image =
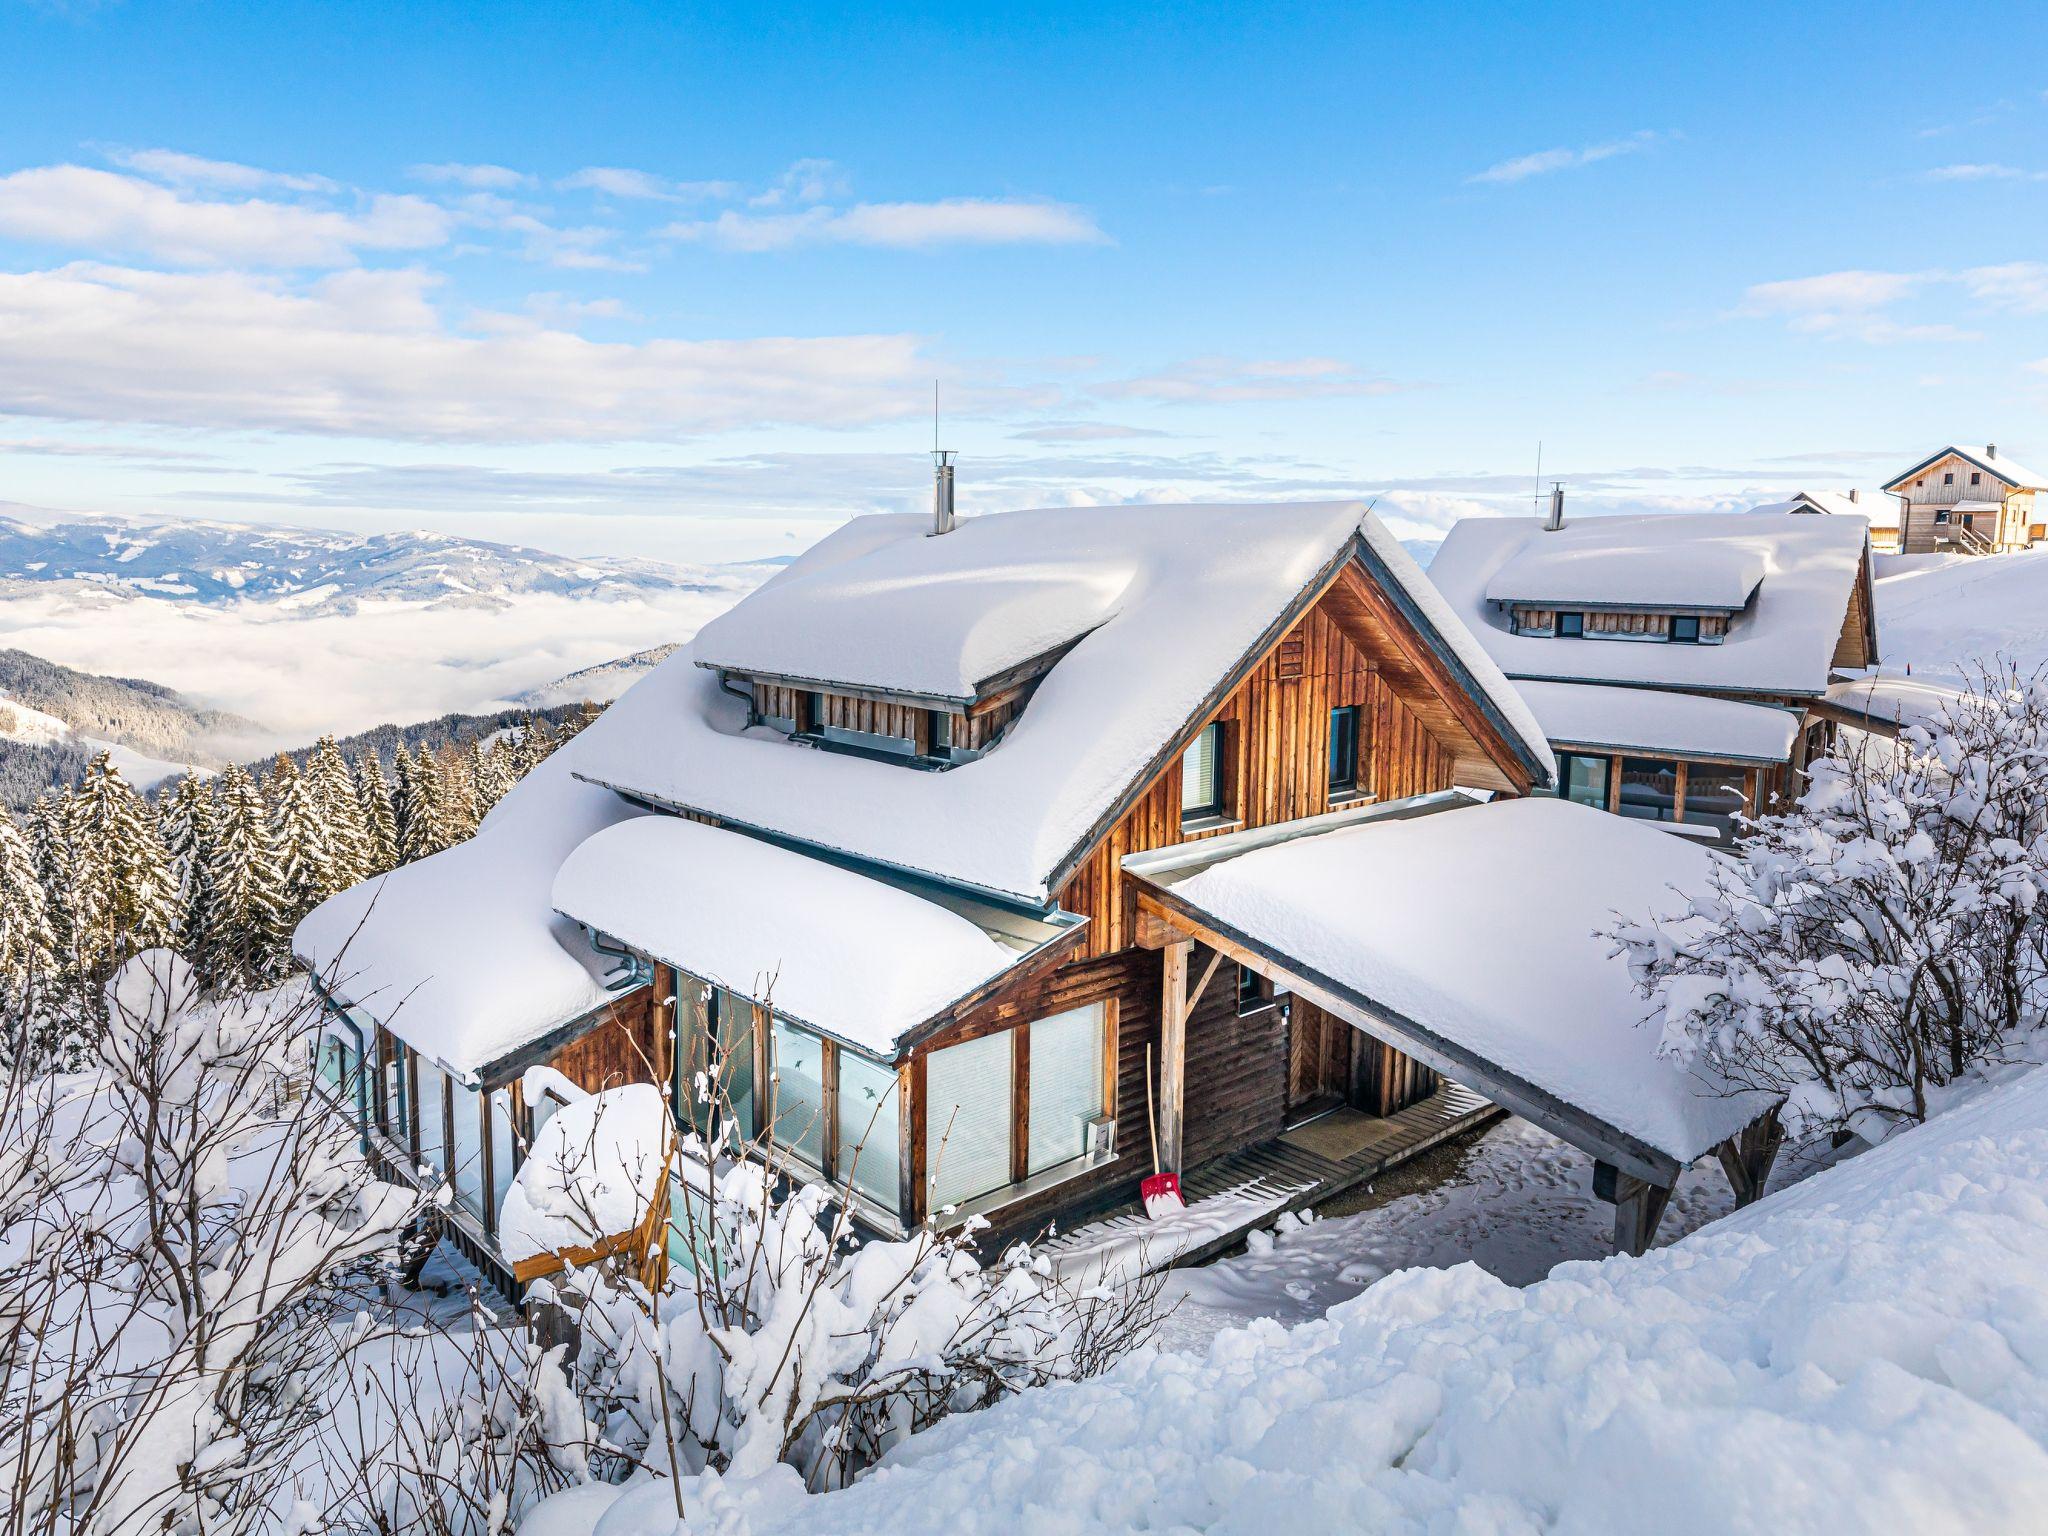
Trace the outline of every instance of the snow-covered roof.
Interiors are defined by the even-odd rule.
[[[1405,819],[1364,820],[1230,854],[1202,864],[1205,845],[1192,845],[1177,873],[1142,854],[1125,866],[1195,913],[1328,990],[1314,999],[1370,1029],[1372,1018],[1411,1031],[1409,1041],[1439,1043],[1454,1080],[1465,1063],[1467,1085],[1540,1119],[1530,1103],[1512,1103],[1515,1083],[1529,1085],[1604,1129],[1685,1165],[1755,1119],[1770,1102],[1753,1094],[1729,1096],[1658,1053],[1659,1034],[1623,960],[1599,930],[1675,909],[1681,892],[1705,891],[1716,854],[1645,825],[1558,799],[1528,798],[1469,805]],[[1548,1124],[1556,1134],[1576,1140],[1571,1125]]]
[[[513,1264],[549,1253],[583,1249],[640,1226],[658,1195],[664,1175],[671,1171],[672,1120],[660,1087],[637,1082],[578,1097],[553,1111],[537,1128],[531,1149],[519,1166],[498,1217],[497,1242],[503,1256]]]
[[[1485,597],[1497,601],[1563,606],[1586,604],[1648,608],[1704,608],[1734,610],[1744,606],[1766,573],[1765,552],[1757,541],[1741,538],[1700,539],[1678,548],[1650,519],[1630,519],[1631,528],[1610,526],[1622,520],[1602,518],[1574,522],[1525,541],[1494,568],[1485,585]]]
[[[1531,680],[1518,684],[1554,747],[1586,746],[1621,752],[1640,751],[1774,763],[1788,760],[1799,726],[1799,716],[1789,709],[1661,690]]]
[[[1881,674],[1838,682],[1829,688],[1825,702],[1841,710],[1867,718],[1875,724],[1895,726],[1937,725],[1950,717],[1966,695],[1955,680]]]
[[[899,1038],[1014,965],[1022,955],[958,912],[905,890],[746,835],[667,815],[622,822],[597,833],[570,854],[552,883],[555,910],[657,959],[876,1055],[889,1056]]]
[[[549,889],[562,859],[601,829],[642,814],[617,796],[575,779],[571,769],[593,736],[608,728],[606,715],[531,771],[493,810],[474,839],[332,896],[304,919],[294,934],[294,950],[340,1001],[360,1008],[450,1070],[465,1076],[558,1025],[600,1009],[610,998],[603,979],[617,962],[595,951],[578,926],[553,912]]]
[[[746,729],[747,710],[689,650],[679,652],[615,704],[576,761],[578,775],[657,802],[1033,905],[1050,900],[1054,878],[1126,794],[1143,784],[1231,672],[1273,637],[1274,627],[1355,547],[1494,719],[1503,737],[1547,777],[1553,765],[1533,714],[1395,539],[1360,503],[1062,508],[988,515],[935,539],[921,516],[860,518],[823,541],[739,609],[786,589],[818,594],[836,571],[857,570],[861,587],[925,570],[934,543],[996,551],[1019,568],[1098,570],[1117,594],[1094,627],[1053,667],[996,747],[982,757],[939,773],[815,750],[766,729]],[[908,616],[888,626],[887,644],[914,652],[923,638]],[[1038,645],[1042,631],[1008,649],[980,653],[994,656]],[[862,608],[880,623],[888,612]]]
[[[1898,488],[1944,458],[1954,455],[2014,487],[2024,489],[2048,489],[2048,481],[2039,473],[1993,451],[1991,447],[1969,448],[1951,444],[1924,459],[1886,484],[1886,490]]]
[[[1454,525],[1432,562],[1429,573],[1452,607],[1510,677],[1814,696],[1824,691],[1855,583],[1865,560],[1868,527],[1862,518],[1795,514],[1715,513],[1586,518],[1552,533],[1536,518],[1467,518]],[[1760,562],[1763,574],[1754,602],[1730,620],[1726,639],[1718,645],[1673,644],[1618,638],[1559,638],[1511,633],[1509,613],[1492,591],[1496,574],[1534,546],[1557,540],[1589,553],[1609,545],[1626,558],[1587,566],[1616,573],[1616,583],[1599,602],[1651,604],[1648,571],[1658,564],[1679,571],[1696,561],[1729,572]]]
[[[1900,524],[1901,504],[1898,498],[1879,489],[1859,489],[1851,491],[1821,490],[1804,490],[1787,500],[1769,503],[1748,509],[1755,514],[1793,513],[1810,511],[1836,515],[1864,517],[1873,529],[1896,529]]]

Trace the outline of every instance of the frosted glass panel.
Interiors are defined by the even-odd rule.
[[[1102,1112],[1104,1009],[1098,1004],[1036,1021],[1030,1025],[1029,1172],[1034,1175],[1083,1155],[1086,1123]]]
[[[457,1200],[473,1214],[481,1217],[483,1210],[482,1132],[480,1098],[476,1089],[457,1084],[454,1089],[453,1122],[452,1176]]]
[[[773,1023],[772,1040],[775,1078],[771,1099],[775,1121],[771,1131],[774,1139],[819,1167],[823,1165],[824,1123],[822,1040],[777,1018]]]
[[[842,1048],[838,1056],[838,1180],[892,1210],[899,1204],[898,1081],[894,1069],[857,1056]]]
[[[1008,1031],[934,1051],[926,1064],[926,1175],[931,1187],[929,1209],[934,1213],[1010,1183],[1013,1045]]]

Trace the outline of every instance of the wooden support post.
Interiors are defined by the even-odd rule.
[[[1733,1189],[1737,1208],[1745,1207],[1761,1197],[1784,1136],[1777,1110],[1773,1110],[1715,1148],[1716,1153]]]
[[[1648,1251],[1672,1193],[1671,1187],[1654,1184],[1627,1173],[1603,1161],[1595,1164],[1594,1191],[1597,1197],[1615,1206],[1615,1251],[1638,1257]]]
[[[1162,950],[1163,970],[1157,1126],[1159,1163],[1163,1170],[1181,1172],[1186,1028],[1188,1005],[1188,964],[1193,942],[1183,938],[1169,944]]]

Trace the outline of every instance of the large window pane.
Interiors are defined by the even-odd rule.
[[[1356,788],[1358,777],[1358,707],[1343,706],[1331,710],[1329,722],[1328,783],[1331,791],[1348,791]]]
[[[1104,1007],[1099,1004],[1032,1022],[1029,1059],[1029,1172],[1034,1175],[1083,1155],[1086,1124],[1102,1113],[1104,1022]]]
[[[1747,774],[1743,769],[1692,764],[1688,771],[1684,811],[1685,822],[1714,826],[1724,839],[1732,840],[1737,830],[1735,816],[1747,810]]]
[[[457,1083],[454,1088],[452,1128],[453,1134],[451,1174],[457,1200],[474,1215],[481,1217],[483,1213],[483,1184],[482,1131],[480,1096],[477,1089]]]
[[[489,1093],[490,1139],[492,1155],[492,1212],[501,1210],[523,1154],[516,1137],[509,1093],[502,1089]]]
[[[449,1171],[445,1138],[443,1090],[444,1075],[440,1068],[430,1060],[416,1056],[417,1066],[416,1090],[419,1095],[419,1159],[441,1175]]]
[[[773,1139],[821,1168],[824,1158],[823,1043],[818,1037],[776,1018],[772,1027],[772,1056],[775,1078],[772,1091]]]
[[[836,1175],[841,1182],[849,1181],[857,1191],[892,1211],[899,1205],[899,1096],[895,1068],[857,1056],[843,1047],[838,1054],[838,1143]]]
[[[1184,818],[1214,814],[1220,809],[1220,763],[1222,728],[1220,723],[1204,727],[1184,754],[1182,769],[1182,808]]]
[[[1561,753],[1557,755],[1561,797],[1603,811],[1609,808],[1610,759],[1603,756]]]
[[[934,1214],[1010,1183],[1013,1044],[1007,1031],[934,1051],[926,1062],[926,1176],[931,1192],[929,1208]]]
[[[1676,819],[1677,793],[1677,765],[1675,761],[1632,758],[1624,758],[1622,762],[1619,809],[1622,815],[1636,818],[1669,821]]]
[[[721,1091],[730,1104],[741,1139],[750,1139],[754,1133],[754,1010],[751,1002],[720,989],[715,995],[717,1033],[721,1059],[719,1066],[722,1082],[716,1093]]]

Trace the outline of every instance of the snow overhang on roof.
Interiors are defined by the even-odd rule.
[[[1234,947],[1311,1001],[1628,1172],[1668,1186],[1677,1170],[1759,1118],[1775,1102],[1765,1095],[1733,1092],[1658,1054],[1659,1037],[1625,962],[1598,933],[1616,922],[1668,911],[1707,885],[1715,855],[1686,840],[1563,800],[1539,798],[1476,804],[1454,793],[1430,798],[1439,808],[1394,805],[1332,825],[1310,821],[1129,856],[1122,865],[1167,917]]]
[[[932,538],[922,517],[859,518],[831,536],[734,611],[735,617],[786,582],[788,592],[829,590],[833,573],[858,569],[860,587],[886,586],[889,571],[922,572],[935,544],[982,550],[976,569],[1100,571],[1099,592],[1117,592],[1110,611],[1054,665],[992,751],[940,773],[814,750],[747,723],[748,707],[698,662],[720,653],[679,652],[614,704],[576,761],[579,776],[651,803],[1038,909],[1054,900],[1058,886],[1126,802],[1170,764],[1178,743],[1226,688],[1356,559],[1489,722],[1538,783],[1555,773],[1541,729],[1519,695],[1401,547],[1362,503],[1061,508],[988,515]],[[919,649],[920,635],[907,617],[859,643],[873,651]],[[889,674],[905,685],[956,687],[985,661],[928,676],[905,669]],[[1012,610],[1022,640],[983,657],[1021,653],[1043,644],[1048,630]],[[838,612],[887,617],[865,600]],[[794,629],[803,614],[773,600]]]
[[[1506,673],[1512,678],[1645,685],[1669,689],[1816,697],[1825,691],[1855,585],[1868,557],[1868,527],[1862,518],[1804,514],[1718,513],[1586,518],[1553,534],[1534,518],[1467,518],[1455,525],[1432,561],[1430,575],[1450,605]],[[1587,545],[1603,540],[1632,553],[1660,549],[1664,564],[1676,567],[1729,546],[1761,556],[1765,573],[1751,605],[1730,620],[1726,639],[1716,645],[1649,643],[1638,639],[1562,638],[1513,634],[1505,603],[1490,595],[1495,574],[1529,546],[1575,534]]]
[[[647,957],[726,989],[868,1054],[888,1059],[909,1037],[1029,960],[1043,957],[1079,931],[1080,923],[1026,925],[1012,916],[984,912],[977,923],[972,905],[925,895],[750,836],[671,816],[639,818],[599,832],[569,854],[552,883],[554,911]]]
[[[1485,597],[1497,601],[1554,606],[1580,605],[1632,609],[1703,609],[1733,612],[1745,607],[1768,570],[1764,551],[1754,541],[1722,539],[1676,549],[1651,526],[1638,526],[1630,533],[1611,525],[1621,520],[1587,518],[1529,540],[1495,569],[1485,586]],[[1640,525],[1650,520],[1630,519]]]
[[[1531,680],[1518,685],[1556,749],[1586,747],[1615,752],[1656,753],[1776,766],[1790,760],[1801,717],[1791,709],[1660,690]]]

